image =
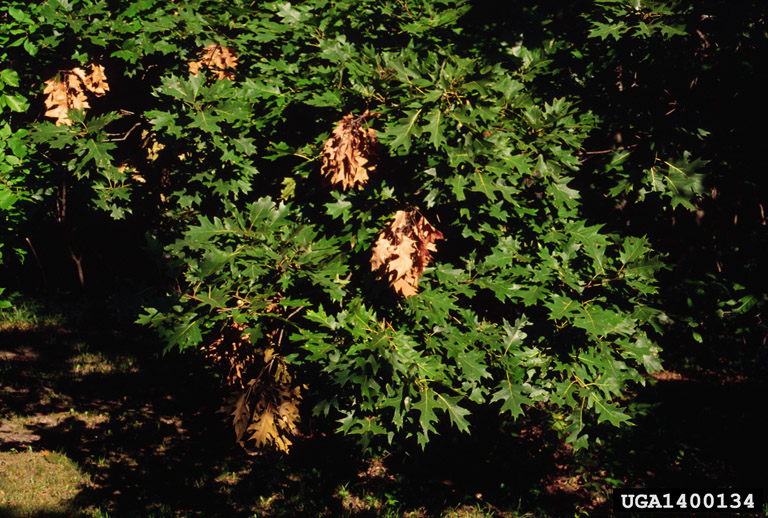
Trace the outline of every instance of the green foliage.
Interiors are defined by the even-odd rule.
[[[203,78],[166,76],[154,94],[176,108],[146,113],[165,148],[181,155],[194,172],[173,168],[187,177],[171,195],[186,212],[230,215],[222,219],[202,216],[169,250],[186,263],[185,289],[169,312],[151,309],[140,321],[159,327],[170,346],[195,347],[231,323],[247,325],[252,341],[278,328],[280,354],[305,377],[317,412],[338,420],[340,432],[360,436],[364,445],[380,434],[390,439],[414,437],[421,446],[427,443],[441,416],[461,431],[469,431],[471,408],[491,404],[514,419],[539,401],[573,410],[570,440],[577,441],[589,416],[617,425],[629,419],[618,404],[628,383],[643,382],[640,372],[659,369],[658,350],[646,334],[660,314],[645,310],[655,289],[654,273],[659,267],[644,237],[607,233],[583,220],[578,190],[570,186],[579,168],[577,152],[596,121],[564,98],[542,99],[516,65],[473,58],[471,51],[449,42],[459,39],[458,15],[467,8],[459,2],[402,12],[395,4],[326,7],[323,1],[294,6],[282,2],[229,20],[234,35],[223,44],[248,51],[239,57],[252,79],[203,85]],[[367,260],[384,217],[408,205],[428,211],[446,237],[415,298],[395,301],[367,271]],[[365,107],[380,114],[374,124],[389,155],[386,171],[359,192],[341,195],[322,188],[312,159],[340,113]],[[256,181],[259,193],[277,196],[287,175],[295,187],[289,203],[277,205],[269,198],[239,203]],[[262,156],[257,172],[249,155]]]
[[[19,73],[26,71],[23,66],[18,66],[18,61],[36,53],[36,48],[29,39],[29,34],[35,32],[35,24],[31,17],[21,8],[24,4],[20,2],[10,2],[0,15],[0,27],[2,31],[0,38],[0,62],[4,64],[0,70],[0,136],[0,222],[0,234],[12,233],[25,218],[24,210],[20,207],[31,194],[24,184],[23,163],[30,151],[25,141],[28,130],[15,124],[21,115],[30,108],[29,99],[23,93],[27,87]],[[9,301],[0,299],[0,308],[7,308],[11,305]],[[0,243],[0,265],[2,262],[4,241]],[[18,246],[13,251],[19,256],[24,254]],[[0,288],[0,297],[5,289]]]
[[[382,439],[425,445],[443,422],[467,433],[480,406],[513,420],[534,405],[550,408],[576,448],[599,435],[602,424],[630,425],[627,394],[650,373],[661,370],[658,339],[670,319],[660,305],[658,273],[667,266],[646,226],[617,225],[610,199],[645,213],[695,211],[704,190],[705,159],[698,154],[708,130],[684,126],[671,131],[627,96],[653,65],[652,58],[668,41],[695,41],[691,9],[668,2],[600,1],[578,15],[570,34],[546,29],[547,41],[536,42],[531,29],[515,42],[482,9],[464,0],[370,1],[242,2],[134,0],[111,7],[106,1],[48,1],[36,6],[12,2],[2,14],[5,57],[12,66],[0,72],[0,106],[11,115],[0,125],[0,210],[18,220],[25,217],[21,202],[74,204],[130,222],[162,244],[175,277],[163,303],[150,304],[138,321],[157,330],[169,348],[204,348],[235,325],[257,350],[293,370],[311,411],[367,445]],[[370,256],[378,235],[397,210],[419,209],[444,237],[421,277],[418,295],[401,299],[370,271]],[[375,113],[367,122],[376,132],[384,157],[375,177],[358,191],[340,192],[323,185],[319,171],[324,144],[343,115]],[[86,110],[70,111],[71,126],[44,121],[42,101],[19,93],[38,90],[54,72],[95,63],[104,65],[111,91]],[[232,80],[205,66],[195,75],[189,67],[210,46],[237,54]],[[602,133],[613,137],[607,149],[588,151]],[[743,294],[744,312],[759,302],[753,294]],[[520,7],[520,14],[544,21],[535,8]],[[603,105],[623,107],[615,113],[600,111]]]

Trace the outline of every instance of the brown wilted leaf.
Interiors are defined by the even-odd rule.
[[[326,141],[323,151],[323,161],[321,169],[324,179],[329,185],[340,186],[344,190],[353,187],[362,188],[376,168],[378,159],[378,147],[375,129],[365,126],[365,120],[373,115],[367,109],[363,114],[357,117],[350,113],[343,118],[337,125],[331,137]]]
[[[245,390],[236,400],[232,408],[225,407],[221,410],[230,411],[233,418],[233,425],[237,439],[240,440],[245,433],[249,425],[252,415],[252,414],[249,404],[249,390]],[[256,381],[252,379],[248,386],[252,385]]]
[[[43,93],[47,95],[45,103],[47,109],[45,116],[55,118],[57,126],[62,124],[71,125],[73,121],[68,117],[68,110],[78,110],[90,108],[86,91],[96,96],[103,96],[109,88],[104,71],[104,67],[100,65],[91,65],[91,74],[87,75],[82,68],[76,67],[70,70],[60,71],[57,76],[44,82],[46,86]]]
[[[83,78],[83,83],[88,91],[98,96],[104,96],[109,89],[109,88],[104,71],[104,66],[91,64],[91,73],[87,76]]]
[[[199,53],[200,59],[189,63],[189,70],[193,75],[197,76],[202,68],[206,68],[216,73],[217,80],[230,79],[234,79],[234,71],[228,68],[235,69],[238,64],[238,58],[233,49],[216,44],[212,44],[207,46]]]
[[[381,277],[387,279],[395,291],[405,297],[417,294],[418,280],[431,259],[431,253],[436,251],[435,241],[443,238],[442,233],[435,229],[423,216],[414,210],[405,211],[401,210],[396,212],[393,220],[387,228],[379,234],[377,241],[372,250],[371,265],[372,271],[379,271]]]

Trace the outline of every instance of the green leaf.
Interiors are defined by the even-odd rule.
[[[197,346],[202,340],[202,334],[200,328],[200,324],[196,313],[189,313],[184,316],[182,321],[174,327],[172,333],[166,338],[167,342],[166,351],[174,347],[177,347],[182,350],[191,347]]]
[[[254,139],[244,137],[236,139],[232,139],[238,149],[243,153],[248,156],[252,155],[256,153],[256,148],[254,144]]]
[[[85,148],[87,151],[82,163],[85,164],[92,160],[96,166],[101,168],[106,167],[112,163],[112,157],[109,151],[117,147],[115,143],[111,142],[99,142],[92,140],[87,140],[85,144]]]
[[[0,80],[9,86],[14,87],[19,87],[19,78],[18,74],[15,70],[9,69],[3,69],[0,73]]]
[[[629,30],[629,29],[624,22],[612,23],[593,22],[593,28],[588,32],[588,37],[593,38],[599,38],[603,40],[610,36],[615,40],[619,40],[621,36]]]
[[[644,367],[646,371],[650,373],[657,372],[662,370],[662,366],[659,354],[659,347],[648,340],[647,336],[641,335],[634,341],[621,341],[617,342],[621,345],[621,350],[633,358]]]
[[[611,334],[629,335],[633,333],[635,320],[627,315],[617,310],[613,310],[605,309],[593,304],[586,304],[588,305],[578,307],[578,316],[573,320],[573,325],[586,331],[590,334],[597,338],[601,338]]]
[[[470,412],[457,404],[463,399],[458,396],[449,396],[441,394],[437,394],[437,398],[441,402],[441,406],[448,415],[451,422],[458,430],[465,433],[469,433],[469,423],[466,419],[466,417]]]
[[[7,12],[12,18],[18,22],[25,23],[32,23],[32,20],[27,13],[13,6],[9,6]]]
[[[571,444],[574,450],[577,451],[588,446],[589,442],[589,438],[588,434],[581,434],[584,428],[583,413],[583,409],[578,409],[568,416],[565,420],[567,424],[564,431],[568,434],[565,442]]]
[[[276,3],[275,6],[277,9],[277,15],[281,17],[286,22],[291,25],[295,25],[298,24],[306,19],[306,15],[300,10],[295,8],[288,2],[284,2],[282,3]]]
[[[429,387],[424,387],[419,390],[420,397],[418,401],[413,404],[413,408],[420,414],[419,420],[420,430],[417,434],[417,442],[423,449],[429,440],[429,435],[437,433],[434,425],[438,420],[434,410],[440,407],[440,402],[436,400],[436,394]]]
[[[283,94],[277,81],[269,80],[269,82],[265,82],[249,78],[245,81],[244,85],[248,96],[251,97],[251,96],[264,98],[280,96]]]
[[[548,187],[548,192],[550,192],[557,203],[568,206],[574,206],[576,202],[580,197],[580,195],[578,191],[567,186],[567,184],[572,180],[568,178],[561,178],[560,180],[552,184]]]
[[[19,200],[18,196],[10,190],[8,186],[0,183],[0,210],[7,211],[12,208],[15,203]]]
[[[197,225],[190,228],[185,235],[185,239],[194,243],[203,243],[219,235],[232,234],[237,232],[228,220],[222,220],[216,217],[209,219],[200,215]]]
[[[33,142],[40,143],[44,143],[54,149],[62,149],[74,142],[77,135],[70,127],[65,125],[57,126],[47,121],[34,126],[34,129],[30,135]]]
[[[636,261],[647,254],[650,251],[646,237],[636,237],[630,236],[624,240],[622,250],[619,255],[620,261],[625,265]]]
[[[425,118],[428,121],[426,125],[422,126],[422,130],[427,133],[430,133],[429,143],[433,145],[435,149],[438,149],[444,140],[442,123],[443,119],[442,113],[440,109],[436,108],[429,113]]]
[[[341,197],[335,202],[325,204],[327,214],[334,218],[344,215],[347,210],[352,206],[352,202],[345,199],[346,198]]]
[[[173,75],[164,77],[160,80],[162,86],[158,88],[158,92],[165,93],[179,99],[190,103],[194,101],[202,85],[205,76],[202,73],[197,76],[191,75],[187,80],[183,80]]]
[[[516,418],[524,413],[522,406],[527,405],[529,406],[535,403],[523,393],[524,387],[510,382],[504,379],[498,386],[492,397],[491,402],[504,401],[499,412],[509,412],[513,418]]]
[[[219,273],[224,265],[230,262],[234,255],[231,251],[215,250],[208,250],[205,254],[202,262],[200,266],[200,278],[202,279],[215,273]]]
[[[680,160],[673,162],[661,161],[667,168],[666,174],[663,167],[654,166],[649,169],[647,180],[652,190],[670,198],[673,209],[679,205],[691,210],[695,210],[692,200],[704,193],[703,180],[704,175],[696,172],[707,164],[707,161],[701,159],[691,160],[690,153],[685,152]]]
[[[522,330],[531,323],[525,315],[523,315],[515,320],[514,326],[510,326],[506,319],[502,321],[505,334],[503,338],[505,349],[504,353],[507,354],[511,348],[520,346],[527,336],[527,334]]]
[[[472,382],[478,382],[485,378],[491,377],[484,363],[485,359],[485,354],[481,351],[462,347],[461,350],[455,353],[454,357],[458,365],[461,369],[466,379]]]
[[[399,119],[400,124],[389,128],[381,136],[383,140],[389,140],[390,151],[394,151],[401,147],[407,152],[410,150],[412,137],[418,137],[421,133],[421,129],[416,123],[422,110],[410,110],[406,112],[406,117]]]
[[[617,403],[613,403],[605,400],[594,391],[591,391],[589,397],[596,411],[598,423],[608,421],[614,426],[618,427],[623,423],[629,423],[629,416],[621,409]]]
[[[451,292],[430,286],[421,285],[418,296],[407,299],[408,303],[418,315],[423,315],[428,318],[428,321],[434,323],[443,323],[449,318],[453,311],[457,308],[455,295]]]
[[[323,107],[336,107],[342,104],[341,91],[325,91],[320,94],[313,92],[311,99],[303,101],[310,106]]]
[[[567,297],[556,294],[551,295],[552,300],[544,305],[550,310],[551,318],[558,320],[564,318],[569,318],[573,315],[578,314],[580,305],[578,303]]]
[[[197,127],[208,133],[215,135],[221,132],[221,128],[218,123],[224,119],[221,116],[215,115],[213,110],[208,108],[195,112],[189,125],[191,127]]]
[[[29,105],[23,97],[19,95],[2,94],[0,98],[5,105],[9,107],[12,111],[17,112],[23,112],[28,109]]]
[[[690,163],[687,154],[683,160],[672,163],[666,163],[669,168],[666,178],[672,197],[672,206],[682,205],[690,210],[694,210],[695,207],[691,201],[694,197],[703,193],[703,174],[695,173],[695,171],[705,166],[707,161],[699,159]]]
[[[156,132],[164,128],[174,126],[176,119],[176,115],[168,112],[157,110],[149,110],[144,114]]]
[[[579,242],[583,245],[585,251],[589,257],[593,259],[596,272],[600,274],[605,274],[606,262],[605,252],[608,245],[608,237],[600,233],[600,231],[603,225],[598,225],[586,226],[583,221],[578,221],[567,224],[565,228],[565,232],[570,234]]]

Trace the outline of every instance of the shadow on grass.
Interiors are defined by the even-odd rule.
[[[487,516],[519,516],[528,511],[555,516],[572,516],[581,509],[592,516],[609,515],[610,501],[601,498],[612,484],[639,487],[768,487],[760,410],[767,386],[765,381],[730,381],[684,378],[659,381],[640,392],[640,399],[656,405],[648,415],[602,448],[576,456],[544,424],[544,417],[532,409],[524,423],[499,425],[492,414],[475,418],[472,436],[458,436],[447,429],[423,453],[362,460],[351,441],[321,434],[297,443],[288,458],[267,454],[250,456],[233,443],[233,433],[217,411],[222,395],[200,366],[180,357],[154,358],[153,345],[139,337],[115,334],[83,335],[52,327],[29,331],[0,332],[0,450],[59,451],[80,466],[90,479],[69,508],[45,516],[239,517],[254,516],[436,516],[464,504],[487,510]]]
[[[6,333],[1,334],[3,422],[0,432],[3,450],[31,448],[61,452],[79,464],[90,476],[92,483],[81,491],[77,499],[78,507],[102,509],[118,516],[178,515],[239,516],[215,478],[231,469],[229,461],[236,462],[243,454],[233,446],[228,430],[215,413],[217,393],[205,382],[202,373],[176,368],[172,359],[156,360],[145,351],[134,351],[138,364],[123,369],[117,359],[136,345],[135,337],[127,341],[117,336],[81,336],[55,329]],[[84,357],[95,357],[95,372],[78,372]]]
[[[82,467],[91,480],[74,501],[76,510],[97,510],[113,516],[358,516],[401,515],[410,509],[415,517],[433,515],[466,503],[480,508],[502,495],[526,498],[535,484],[555,468],[553,460],[558,454],[557,441],[541,432],[530,432],[503,442],[499,436],[509,430],[479,431],[475,436],[457,438],[447,433],[422,454],[364,461],[352,441],[321,433],[296,443],[289,458],[270,454],[249,455],[233,442],[233,431],[217,411],[222,395],[200,366],[180,358],[155,358],[149,348],[137,349],[141,339],[110,334],[85,336],[52,327],[30,331],[6,331],[0,334],[0,356],[2,364],[0,447],[4,451],[25,449],[59,451]],[[82,369],[83,355],[90,355],[91,367]],[[500,463],[507,463],[515,469],[500,471]],[[137,358],[132,362],[125,360],[126,350]]]

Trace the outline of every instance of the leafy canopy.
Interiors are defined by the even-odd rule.
[[[512,420],[534,405],[549,409],[570,441],[581,448],[604,422],[617,426],[631,424],[627,390],[661,368],[657,340],[667,316],[657,307],[657,272],[665,266],[647,236],[598,217],[588,200],[625,196],[639,204],[654,195],[665,207],[692,209],[703,188],[697,170],[705,164],[687,153],[657,155],[649,165],[635,159],[632,146],[615,145],[599,167],[585,167],[587,139],[611,124],[589,109],[576,88],[556,88],[557,58],[567,51],[583,67],[590,49],[631,37],[639,41],[680,37],[686,32],[678,12],[664,3],[599,2],[585,15],[584,48],[577,52],[568,41],[500,38],[486,12],[466,0],[250,2],[134,0],[113,5],[97,0],[48,1],[35,6],[13,2],[3,10],[5,52],[13,67],[0,72],[0,105],[24,116],[2,122],[0,207],[8,213],[35,189],[43,197],[74,196],[94,213],[101,211],[140,227],[163,245],[173,279],[161,302],[147,306],[138,321],[156,330],[170,348],[218,351],[235,397],[227,408],[239,437],[287,451],[303,416],[313,413],[366,445],[389,440],[424,446],[444,422],[467,433],[477,408],[487,407]],[[110,79],[97,101],[86,103],[87,69]],[[61,83],[22,63],[32,55],[72,84]],[[570,78],[583,84],[603,73],[595,60]],[[48,107],[19,93],[44,86],[54,98]]]

